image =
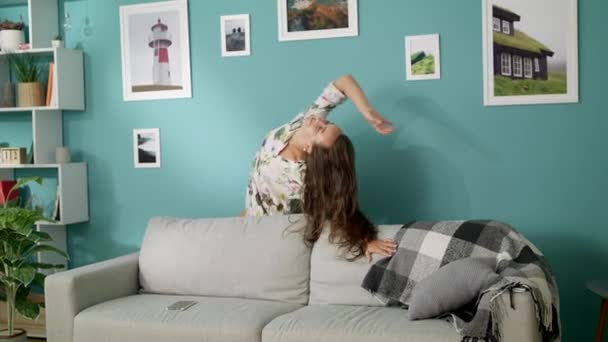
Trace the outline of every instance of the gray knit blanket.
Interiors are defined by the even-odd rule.
[[[388,305],[409,306],[413,289],[416,284],[444,265],[463,258],[490,258],[495,261],[495,271],[500,277],[497,283],[491,285],[480,293],[477,301],[457,312],[445,313],[447,317],[452,320],[456,329],[463,337],[462,341],[500,341],[502,331],[501,322],[504,305],[511,305],[500,299],[500,294],[518,288],[528,289],[534,301],[539,329],[543,335],[543,341],[556,341],[560,340],[559,302],[558,291],[555,281],[542,253],[522,235],[510,226],[502,222],[482,220],[461,221],[414,222],[404,225],[395,236],[395,241],[398,245],[397,251],[392,257],[382,259],[373,265],[364,279],[362,286]]]

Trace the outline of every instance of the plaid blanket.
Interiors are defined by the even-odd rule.
[[[446,313],[462,336],[464,341],[501,341],[501,318],[507,304],[499,295],[515,288],[524,288],[530,291],[535,304],[539,329],[543,334],[543,341],[559,341],[558,291],[555,281],[541,252],[530,242],[513,228],[502,222],[492,221],[461,221],[414,222],[403,226],[394,238],[398,246],[397,252],[391,257],[382,259],[372,266],[363,281],[362,286],[388,305],[401,305],[407,307],[410,302],[412,291],[419,282],[444,265],[462,258],[490,258],[496,261],[495,272],[501,276],[499,281],[480,293],[477,302],[457,312]]]

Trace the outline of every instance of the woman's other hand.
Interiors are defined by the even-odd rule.
[[[374,254],[378,254],[382,256],[388,257],[393,255],[396,251],[397,246],[392,239],[386,239],[384,240],[375,240],[368,242],[366,246],[365,255],[370,263],[371,262]]]
[[[383,118],[377,111],[372,108],[370,108],[365,111],[364,116],[370,125],[379,133],[385,135],[389,134],[393,131],[393,127],[391,123]]]

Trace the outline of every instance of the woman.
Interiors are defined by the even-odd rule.
[[[377,229],[359,209],[357,195],[357,182],[355,170],[355,158],[353,146],[349,138],[345,135],[340,135],[336,140],[331,148],[315,145],[306,158],[307,170],[304,179],[303,212],[307,220],[307,224],[304,229],[304,240],[310,244],[316,242],[322,234],[324,227],[328,227],[330,241],[341,247],[348,260],[354,260],[365,255],[370,262],[374,253],[384,256],[389,256],[395,253],[396,246],[392,240],[376,240]]]
[[[389,134],[392,130],[391,124],[372,108],[363,92],[355,80],[348,74],[342,77],[328,85],[319,97],[306,111],[297,115],[292,121],[269,132],[263,142],[255,157],[250,175],[246,196],[246,209],[244,214],[250,216],[277,215],[284,215],[302,212],[303,179],[306,167],[305,158],[312,150],[313,146],[331,147],[342,132],[336,125],[325,120],[329,113],[347,98],[352,101],[365,119],[381,134]]]
[[[352,101],[365,120],[378,132],[382,134],[389,134],[393,130],[391,124],[372,108],[360,86],[350,75],[346,75],[329,84],[315,102],[304,112],[297,115],[292,121],[269,132],[263,142],[255,157],[252,167],[246,195],[246,209],[242,214],[250,216],[275,215],[284,215],[302,212],[303,187],[306,170],[306,156],[310,154],[316,146],[331,150],[343,132],[336,125],[326,120],[329,113],[347,98]],[[393,246],[387,242],[383,243],[374,242],[369,244],[371,252],[379,252]]]

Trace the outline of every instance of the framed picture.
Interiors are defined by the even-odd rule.
[[[358,9],[357,0],[277,0],[278,12],[278,21],[279,41],[284,41],[358,36]]]
[[[134,168],[161,168],[160,139],[160,133],[158,128],[153,129],[133,129],[133,142]]]
[[[547,103],[574,103],[579,101],[578,68],[578,32],[577,0],[482,0],[484,84],[484,105],[495,105],[540,104]],[[552,15],[546,14],[549,8]]]
[[[174,1],[158,2],[124,6],[120,6],[121,46],[122,58],[123,94],[124,101],[167,99],[178,98],[191,98],[191,92],[188,25],[187,0],[175,0]]]
[[[249,14],[243,14],[241,15],[235,15],[221,16],[221,40],[222,56],[226,57],[235,56],[248,56],[251,54],[250,43],[250,29]]]
[[[405,36],[406,80],[421,80],[440,79],[440,47],[438,34],[431,35]]]

